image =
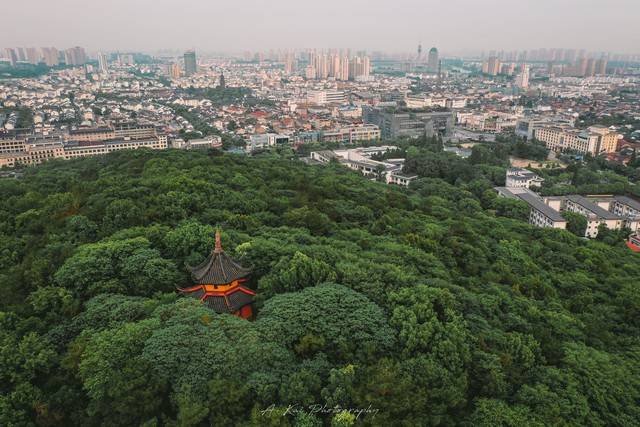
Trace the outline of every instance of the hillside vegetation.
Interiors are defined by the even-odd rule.
[[[369,181],[339,165],[313,166],[277,155],[252,158],[208,153],[139,151],[64,162],[52,162],[28,170],[23,179],[0,179],[0,425],[7,426],[322,426],[420,426],[443,425],[506,426],[638,426],[640,393],[640,258],[618,241],[585,241],[566,231],[533,228],[520,219],[527,216],[519,202],[494,199],[486,175],[504,176],[502,169],[455,159],[456,170],[446,165],[446,156],[431,164],[428,153],[412,153],[409,168],[455,172],[466,179],[423,178],[408,190]],[[185,266],[200,263],[212,248],[214,229],[220,227],[225,251],[253,271],[248,285],[258,293],[254,322],[214,313],[195,301],[178,296],[175,289],[191,282]],[[365,413],[339,411],[335,408],[370,409]]]

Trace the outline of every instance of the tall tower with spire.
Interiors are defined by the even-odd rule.
[[[177,289],[183,294],[199,300],[207,307],[218,313],[229,313],[247,319],[252,318],[253,312],[252,305],[256,294],[240,284],[247,281],[246,277],[250,274],[250,270],[243,267],[226,254],[222,248],[220,232],[216,231],[214,248],[210,255],[200,264],[194,267],[188,266],[194,284],[190,287]]]
[[[219,88],[224,89],[226,88],[226,84],[225,79],[223,72],[222,71],[220,76],[219,83]]]

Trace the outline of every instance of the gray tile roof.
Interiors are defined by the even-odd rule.
[[[567,195],[566,198],[571,201],[578,204],[598,217],[609,220],[613,220],[620,219],[619,216],[603,208],[592,202],[586,198],[580,195]]]
[[[238,279],[246,277],[250,273],[250,269],[246,269],[238,264],[223,251],[219,252],[213,251],[203,263],[195,267],[188,267],[191,273],[194,283],[199,284],[221,285],[230,283]]]
[[[632,208],[638,210],[640,210],[640,202],[636,200],[626,196],[615,196],[615,200]]]
[[[549,206],[545,204],[543,200],[530,190],[523,188],[494,187],[494,189],[504,196],[513,199],[519,199],[527,203],[532,208],[540,212],[555,222],[561,222],[566,221],[560,213]]]
[[[517,197],[529,204],[532,208],[537,210],[550,219],[555,222],[562,222],[567,220],[563,217],[560,213],[544,203],[541,199],[536,196],[532,195],[528,193],[517,194]]]

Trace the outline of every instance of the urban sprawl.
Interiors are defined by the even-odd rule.
[[[576,49],[542,49],[513,52],[484,52],[469,58],[441,56],[435,47],[424,53],[420,45],[414,53],[398,54],[342,49],[287,50],[231,55],[197,55],[195,51],[150,56],[138,53],[87,53],[84,48],[7,48],[0,51],[0,166],[5,174],[52,159],[70,159],[132,149],[216,149],[251,154],[283,146],[298,150],[308,144],[325,145],[306,156],[305,161],[320,164],[336,162],[385,183],[406,186],[418,177],[403,173],[403,159],[383,156],[395,149],[391,141],[401,139],[438,138],[446,150],[467,157],[473,147],[506,132],[530,143],[544,144],[550,151],[548,161],[536,167],[561,167],[560,156],[598,156],[627,165],[640,149],[640,56],[588,52]],[[530,206],[530,223],[542,227],[566,228],[565,210],[588,217],[585,237],[596,237],[600,225],[637,232],[640,224],[640,202],[627,196],[593,195],[540,196],[536,191],[543,180],[530,169],[526,160],[514,159],[504,187],[496,187],[497,195],[523,201]],[[620,123],[616,117],[629,117],[628,122]]]

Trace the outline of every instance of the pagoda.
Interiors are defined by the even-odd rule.
[[[179,288],[180,292],[190,297],[199,299],[204,305],[218,313],[229,313],[247,319],[252,318],[252,304],[256,293],[241,285],[251,271],[241,266],[224,252],[221,245],[220,233],[216,230],[215,239],[215,246],[213,251],[202,263],[195,267],[187,266],[191,274],[194,285],[186,288]]]

